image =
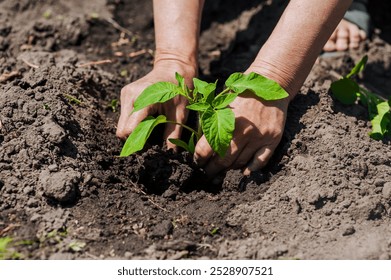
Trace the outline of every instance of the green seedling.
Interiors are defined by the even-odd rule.
[[[337,100],[346,105],[350,105],[355,104],[357,100],[368,109],[368,113],[372,126],[372,130],[369,134],[370,137],[376,140],[381,140],[386,136],[391,134],[391,97],[387,100],[382,99],[375,94],[358,85],[358,84],[353,78],[363,71],[369,57],[364,56],[347,75],[336,81],[331,84],[331,91]]]
[[[19,253],[15,251],[16,250],[12,248],[13,243],[13,239],[9,237],[4,237],[0,238],[0,260],[9,259],[21,259],[22,257],[23,256]]]
[[[50,19],[52,15],[52,11],[51,10],[47,10],[43,13],[43,17],[46,19]]]
[[[79,241],[75,240],[71,241],[68,245],[68,247],[71,251],[75,252],[79,252],[83,250],[86,245],[86,243],[84,242]]]
[[[127,77],[128,75],[128,71],[125,69],[124,69],[120,71],[120,76],[123,77]]]
[[[71,95],[67,94],[63,94],[64,97],[67,98],[70,103],[75,103],[73,104],[81,105],[82,101]]]
[[[212,229],[209,233],[213,236],[217,234],[219,234],[217,233],[221,230],[220,229],[219,227],[216,227]]]
[[[109,108],[113,111],[111,112],[115,112],[113,113],[117,112],[117,110],[119,103],[118,105],[118,100],[116,99],[112,99],[109,104],[108,107]]]
[[[121,157],[128,156],[138,151],[142,150],[149,136],[157,125],[165,123],[172,123],[177,124],[190,131],[191,135],[188,142],[178,139],[169,139],[170,142],[192,153],[198,140],[199,140],[203,134],[212,148],[220,157],[224,157],[231,141],[235,127],[235,116],[229,105],[234,101],[237,96],[245,92],[250,92],[263,100],[269,101],[282,99],[288,97],[288,93],[276,82],[258,74],[254,73],[247,74],[237,73],[232,74],[225,82],[225,89],[219,93],[215,94],[217,82],[210,83],[194,78],[193,83],[194,89],[189,89],[185,83],[184,79],[180,74],[176,73],[176,79],[178,84],[167,82],[158,82],[146,88],[136,100],[134,104],[133,113],[153,104],[166,102],[177,96],[182,96],[186,98],[189,104],[186,108],[197,112],[199,116],[199,123],[198,128],[194,129],[184,124],[169,120],[164,115],[160,115],[155,118],[150,116],[143,120],[134,130],[128,138],[124,145],[120,154]]]

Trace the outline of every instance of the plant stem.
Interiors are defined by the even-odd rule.
[[[173,121],[168,120],[165,122],[179,125],[188,130],[196,135],[198,141],[200,139],[201,135],[200,133],[196,131],[192,128],[184,124]]]
[[[229,92],[231,89],[230,88],[226,88],[218,94],[215,98],[216,98],[224,94]]]

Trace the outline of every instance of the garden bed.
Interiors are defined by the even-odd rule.
[[[123,143],[114,136],[119,109],[116,103],[122,86],[145,75],[152,67],[154,46],[153,35],[152,7],[150,1],[73,1],[19,1],[2,0],[0,7],[0,238],[11,237],[4,258],[43,259],[181,259],[185,258],[236,259],[250,258],[255,259],[391,259],[391,158],[390,139],[376,141],[369,138],[370,124],[363,106],[344,106],[330,97],[329,88],[337,73],[344,74],[366,53],[370,57],[361,84],[384,95],[391,94],[391,24],[385,20],[391,17],[389,3],[374,0],[371,9],[375,30],[371,40],[362,45],[359,50],[320,58],[300,92],[291,104],[284,136],[270,163],[263,171],[245,178],[238,169],[221,175],[218,183],[212,184],[202,180],[202,171],[195,166],[186,152],[175,154],[162,148],[159,138],[149,144],[149,149],[127,158],[118,158]],[[206,2],[200,45],[200,67],[202,78],[212,81],[225,79],[230,73],[245,70],[272,29],[284,7],[285,1],[232,1],[219,6],[219,1]]]

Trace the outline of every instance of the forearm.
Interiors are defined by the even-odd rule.
[[[274,80],[280,84],[290,94],[291,98],[296,94],[304,82],[322,48],[342,18],[351,3],[351,0],[331,0],[327,1],[319,0],[291,0],[270,37],[259,52],[255,60],[248,70],[256,72]]]
[[[192,67],[197,68],[197,61],[198,43],[201,14],[204,0],[153,0],[154,13],[155,33],[156,48],[155,65],[156,65],[162,62],[170,63],[170,61],[182,63]]]

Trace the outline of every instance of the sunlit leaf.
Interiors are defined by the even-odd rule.
[[[208,142],[212,148],[220,157],[224,157],[232,139],[233,133],[235,126],[235,116],[232,110],[228,108],[218,110],[208,110],[204,112],[201,118],[201,126],[204,134]]]
[[[383,138],[386,134],[390,132],[389,129],[391,121],[391,117],[390,106],[388,101],[380,102],[377,106],[377,114],[371,121],[372,127],[372,131],[369,135],[374,139],[379,140]]]
[[[216,83],[208,83],[204,81],[200,80],[196,78],[193,78],[194,90],[202,95],[202,101],[207,103],[211,103],[214,97],[214,95],[216,88]]]
[[[228,93],[230,94],[225,94],[218,96],[213,100],[212,105],[214,108],[218,109],[222,109],[226,107],[232,102],[233,102],[238,95],[238,93]]]
[[[137,111],[156,103],[163,103],[171,99],[180,94],[185,95],[184,90],[179,86],[169,82],[160,82],[153,84],[145,89],[136,100],[134,104],[134,108],[133,111]]]
[[[125,157],[130,155],[138,151],[142,150],[146,142],[154,128],[159,124],[168,122],[164,115],[161,115],[156,118],[152,117],[148,117],[141,122],[139,124],[130,135],[127,139],[124,145],[120,154],[120,157]]]
[[[259,97],[265,100],[277,100],[285,98],[289,96],[287,92],[276,82],[261,75],[260,75],[253,72],[249,74],[236,73],[232,74],[227,80],[225,84],[227,88],[229,88],[234,92],[239,94],[247,90],[249,90]]]
[[[359,74],[359,72],[363,71],[366,65],[368,58],[368,57],[366,54],[354,67],[346,77],[347,78],[353,77],[354,76],[358,74]]]

